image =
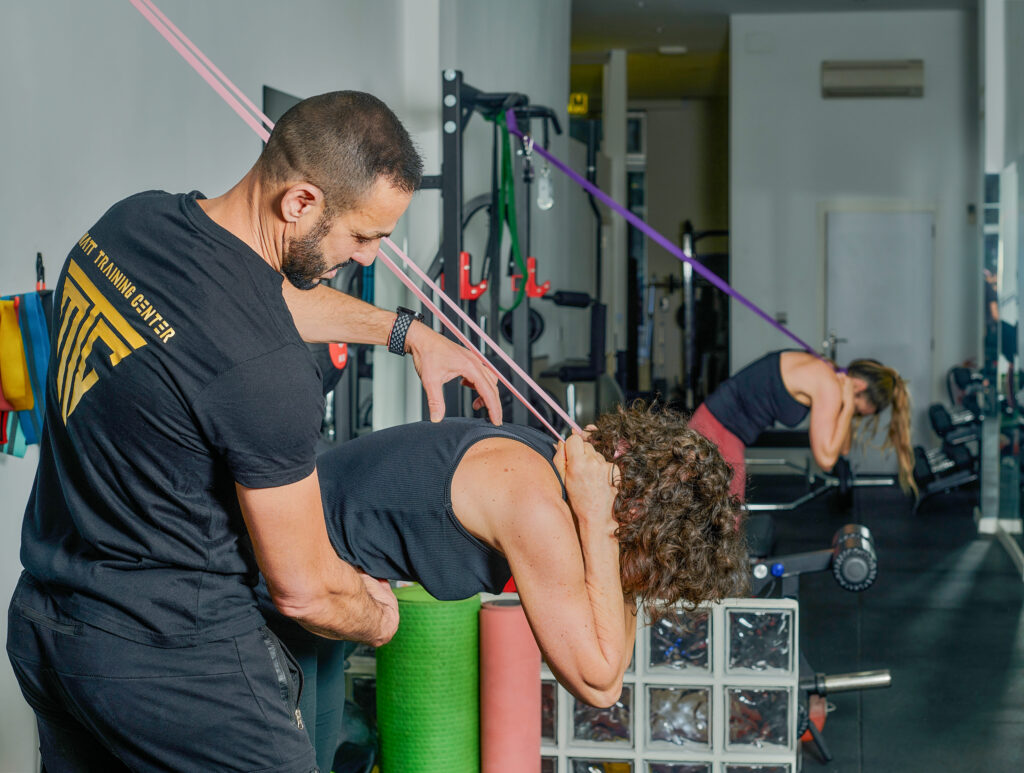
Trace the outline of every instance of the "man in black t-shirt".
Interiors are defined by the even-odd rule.
[[[297,704],[301,674],[257,611],[253,590],[259,568],[279,609],[316,634],[380,645],[398,628],[397,604],[389,589],[338,560],[326,534],[314,455],[323,410],[319,372],[302,340],[388,344],[395,353],[411,352],[428,394],[433,420],[443,416],[442,383],[459,375],[477,387],[493,418],[501,415],[494,379],[471,353],[400,313],[382,311],[318,284],[349,259],[369,266],[381,239],[391,232],[421,180],[421,161],[401,123],[381,101],[359,92],[336,92],[305,100],[281,118],[257,163],[235,187],[218,198],[150,191],[118,202],[72,248],[57,284],[39,468],[24,518],[21,559],[25,569],[10,605],[8,651],[24,695],[37,714],[43,763],[48,770],[223,770],[308,771],[316,767]]]

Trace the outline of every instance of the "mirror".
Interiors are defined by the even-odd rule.
[[[1018,363],[1018,255],[1017,222],[1018,180],[1017,165],[1013,163],[1006,167],[1000,175],[997,279],[998,307],[994,310],[997,316],[997,390],[999,481],[999,519],[1018,519],[1020,512],[1020,409],[1017,403],[1017,395],[1020,390],[1020,371]]]

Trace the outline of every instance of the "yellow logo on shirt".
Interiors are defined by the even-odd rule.
[[[99,379],[99,373],[88,363],[96,342],[100,341],[110,350],[109,361],[112,368],[134,351],[146,345],[146,341],[111,304],[74,261],[70,259],[60,302],[58,347],[57,388],[63,419],[66,423],[82,398]],[[86,236],[90,244],[81,245],[87,255],[97,244]]]

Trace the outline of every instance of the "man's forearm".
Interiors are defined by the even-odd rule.
[[[283,295],[297,329],[304,340],[313,343],[342,342],[357,344],[386,345],[396,317],[396,312],[382,310],[370,304],[321,284],[310,290],[298,290],[286,280],[283,284]]]
[[[389,640],[393,634],[396,623],[393,613],[372,597],[354,569],[336,558],[331,576],[326,579],[322,595],[316,600],[296,609],[283,608],[282,612],[295,620],[308,630],[325,638],[356,641],[378,646]]]

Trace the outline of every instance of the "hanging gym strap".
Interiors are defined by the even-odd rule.
[[[273,128],[273,123],[247,99],[243,98],[251,113],[227,90],[243,96],[241,92],[219,69],[202,64],[209,61],[189,39],[163,15],[151,0],[129,0],[129,1],[236,113],[265,141],[270,137],[266,127]],[[530,378],[522,368],[467,315],[400,249],[386,236],[382,241],[437,294],[439,298],[457,313],[475,333],[493,349],[525,383],[531,387],[573,431],[580,431],[579,427],[553,398]],[[529,402],[469,341],[456,324],[449,320],[381,249],[378,254],[389,268],[439,319],[468,348],[488,367],[557,439],[560,435]],[[214,76],[214,70],[223,83]]]

